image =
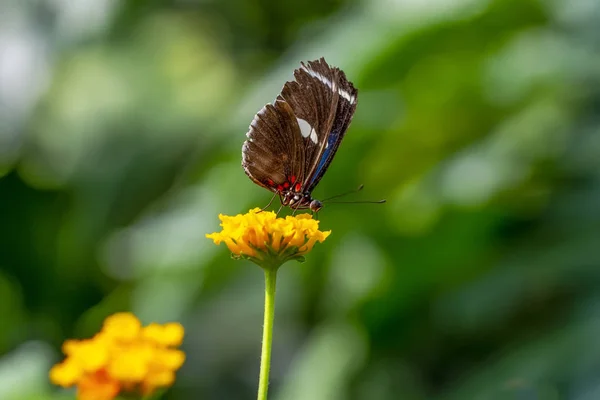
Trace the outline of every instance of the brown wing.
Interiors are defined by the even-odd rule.
[[[293,72],[296,80],[285,84],[278,99],[285,100],[292,108],[294,113],[299,120],[299,124],[303,139],[305,157],[303,190],[310,192],[316,185],[331,162],[344,135],[349,125],[356,107],[357,91],[347,79],[343,71],[328,65],[322,57],[320,60],[308,62]]]
[[[277,98],[274,105],[268,104],[257,113],[250,125],[247,137],[242,149],[242,166],[247,174],[255,183],[277,193],[279,186],[289,181],[293,175],[299,182],[303,178],[304,162],[304,150],[301,133],[295,114],[289,104]]]
[[[334,71],[322,60],[307,63],[309,67],[302,63],[302,67],[294,71],[295,80],[285,84],[279,97],[289,103],[298,119],[304,144],[305,159],[304,178],[308,175],[314,160],[320,151],[322,144],[331,128],[334,120],[337,100],[335,93],[320,80],[311,75],[312,66],[318,67],[319,73],[323,80],[332,81],[336,79]]]

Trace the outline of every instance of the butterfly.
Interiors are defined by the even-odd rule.
[[[274,102],[266,105],[256,114],[250,125],[242,149],[242,165],[245,172],[253,182],[279,195],[282,206],[287,206],[293,209],[309,209],[315,213],[323,207],[322,202],[313,198],[312,193],[329,166],[349,126],[356,108],[357,100],[357,91],[341,69],[328,65],[323,57],[318,60],[301,63],[301,67],[294,71],[295,80],[286,82]]]

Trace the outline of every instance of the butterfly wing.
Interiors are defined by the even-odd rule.
[[[268,104],[257,113],[250,125],[246,140],[242,149],[242,165],[247,175],[257,184],[274,192],[281,191],[285,183],[289,181],[290,177],[295,176],[299,180],[303,179],[304,161],[304,150],[299,127],[294,112],[287,102],[277,99],[274,104]]]
[[[304,64],[294,72],[295,80],[286,83],[273,105],[268,104],[259,111],[252,121],[242,151],[242,164],[246,173],[255,183],[272,191],[279,192],[289,189],[297,192],[310,193],[320,180],[330,163],[349,125],[356,106],[357,91],[339,68],[331,67],[322,59]]]
[[[341,142],[350,123],[356,107],[357,91],[347,79],[343,71],[328,65],[322,57],[320,60],[308,62],[294,72],[296,80],[285,84],[281,94],[278,98],[286,101],[292,108],[298,120],[304,144],[305,162],[304,168],[302,190],[310,193],[319,182],[332,160]]]

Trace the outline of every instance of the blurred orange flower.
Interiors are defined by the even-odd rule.
[[[322,242],[330,235],[331,231],[319,231],[319,221],[313,219],[310,214],[304,214],[282,218],[278,218],[274,212],[264,211],[257,208],[251,210],[246,214],[239,214],[235,216],[218,215],[221,222],[222,231],[205,235],[217,244],[225,243],[234,256],[247,258],[263,267],[278,266],[291,259],[299,259],[311,250],[316,242]]]
[[[68,340],[62,345],[66,359],[52,368],[50,372],[50,380],[55,384],[65,387],[77,386],[78,390],[77,396],[78,400],[112,400],[121,392],[139,392],[144,395],[150,394],[159,388],[171,386],[175,379],[175,371],[179,369],[185,360],[185,353],[175,348],[181,344],[184,336],[184,329],[179,323],[170,323],[163,325],[152,323],[144,328],[136,317],[130,313],[117,313],[106,319],[100,332],[90,339],[78,340]]]

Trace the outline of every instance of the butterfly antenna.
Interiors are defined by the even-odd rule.
[[[321,201],[322,202],[326,202],[333,199],[345,196],[351,194],[356,193],[360,191],[364,188],[364,184],[361,184],[357,189],[340,194],[327,198]]]
[[[386,203],[386,199],[380,199],[382,200],[372,201],[343,201],[329,202],[329,204],[375,204],[381,204]]]

